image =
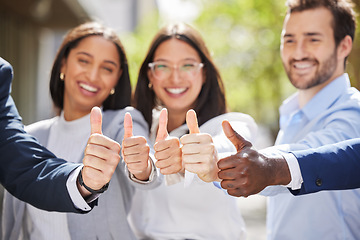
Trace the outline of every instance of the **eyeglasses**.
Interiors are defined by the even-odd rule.
[[[178,66],[170,65],[169,63],[161,61],[156,61],[158,62],[153,62],[148,64],[148,65],[152,72],[155,78],[161,80],[169,78],[173,72],[174,69],[178,69],[178,73],[181,78],[192,78],[196,76],[204,65],[203,63],[193,62],[189,61],[181,62]]]

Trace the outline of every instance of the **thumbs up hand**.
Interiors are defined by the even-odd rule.
[[[181,158],[181,151],[179,139],[174,137],[169,137],[167,129],[168,116],[167,115],[167,110],[165,107],[160,113],[158,130],[156,139],[156,143],[154,144],[155,156],[157,160],[156,165],[160,170],[161,174],[167,175],[177,173],[184,170],[183,169]]]
[[[142,180],[148,180],[151,172],[151,165],[149,162],[149,156],[150,148],[147,142],[145,137],[141,136],[133,136],[133,128],[132,119],[130,113],[126,113],[124,119],[124,128],[125,132],[124,134],[124,138],[122,142],[122,155],[124,160],[127,165],[128,169],[137,179]]]
[[[91,136],[90,136],[85,149],[83,161],[84,166],[81,172],[83,180],[86,186],[87,186],[94,190],[100,190],[103,186],[109,182],[120,160],[120,145],[115,141],[103,135],[102,134],[102,116],[100,108],[94,107],[91,112],[90,116],[91,128]],[[83,187],[78,185],[79,190],[83,197],[90,195],[90,192]]]
[[[222,188],[227,189],[228,194],[239,197],[242,196],[246,197],[250,195],[255,194],[261,191],[266,187],[270,185],[285,185],[289,183],[291,179],[289,170],[285,159],[280,155],[269,157],[264,156],[254,149],[249,141],[247,141],[236,132],[233,129],[228,121],[223,121],[222,126],[225,134],[235,147],[237,151],[236,154],[219,160],[218,165],[220,171],[218,175],[221,180],[221,184]]]
[[[197,174],[199,178],[206,182],[210,182],[218,180],[217,173],[218,173],[218,169],[217,165],[218,157],[217,151],[213,143],[211,135],[204,133],[200,133],[198,125],[197,118],[196,114],[194,110],[189,110],[187,113],[186,120],[189,130],[189,134],[182,136],[180,140],[182,144],[182,160],[185,166],[185,169],[189,171]]]

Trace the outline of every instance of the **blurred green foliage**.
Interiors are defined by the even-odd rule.
[[[212,0],[207,2],[202,13],[196,21],[195,26],[200,30],[213,54],[215,61],[218,65],[224,80],[227,96],[228,103],[231,110],[241,112],[247,113],[254,117],[256,121],[272,128],[274,132],[277,132],[278,120],[278,108],[284,98],[293,90],[290,85],[283,70],[279,52],[280,37],[285,9],[284,1],[260,1],[228,0],[224,1]]]
[[[230,110],[249,114],[254,117],[257,123],[269,127],[274,134],[278,131],[278,108],[283,100],[295,91],[294,87],[290,84],[283,69],[279,51],[282,25],[286,10],[285,1],[228,0],[203,0],[202,11],[198,18],[190,24],[200,31],[217,65],[224,80],[228,105]],[[162,25],[157,12],[149,12],[142,20],[135,32],[121,37],[123,41],[128,54],[132,83],[134,87],[137,79],[137,72],[144,57],[151,41],[156,32]]]

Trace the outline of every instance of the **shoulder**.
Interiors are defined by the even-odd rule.
[[[58,116],[56,117],[36,122],[32,124],[25,126],[25,130],[30,134],[36,137],[37,137],[46,133],[48,133],[49,130],[53,123],[57,121],[59,117]]]
[[[139,130],[139,133],[148,133],[148,128],[147,123],[144,118],[140,111],[132,107],[126,107],[126,108],[118,110],[107,110],[103,112],[103,127],[104,133],[107,132],[112,132],[116,131],[118,132],[123,130],[124,118],[126,113],[130,113],[133,122],[133,126],[134,136]]]
[[[250,115],[242,113],[236,112],[230,112],[218,116],[211,119],[206,122],[201,126],[200,127],[200,131],[206,132],[212,135],[222,134],[222,122],[225,120],[229,121],[234,130],[238,132],[240,134],[247,139],[251,140],[255,137],[257,130],[257,125],[255,121]]]
[[[13,76],[13,70],[11,65],[7,61],[0,57],[0,77],[1,81],[0,90],[0,96],[3,97],[9,94],[11,90],[11,83]]]
[[[335,118],[348,118],[345,120],[352,120],[352,119],[357,121],[360,116],[360,93],[357,89],[353,88],[349,88],[347,92],[347,93],[342,94],[328,110],[331,114],[330,119]]]
[[[116,125],[123,124],[124,118],[126,113],[130,113],[130,114],[132,118],[133,122],[142,121],[146,122],[140,111],[132,107],[125,107],[127,108],[116,110],[107,110],[103,112],[103,125],[105,126],[112,125]]]
[[[353,87],[349,87],[346,92],[343,92],[341,96],[342,101],[359,102],[360,102],[360,94],[359,90]]]

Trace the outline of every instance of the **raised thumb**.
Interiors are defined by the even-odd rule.
[[[102,134],[102,116],[101,109],[98,107],[93,107],[90,114],[91,133],[92,134],[97,133]]]
[[[251,142],[250,142],[246,140],[234,130],[230,124],[227,120],[224,120],[222,123],[223,130],[228,139],[230,140],[235,147],[237,151],[239,151],[246,147],[250,148],[252,146]]]
[[[156,142],[166,139],[168,137],[167,126],[168,119],[167,110],[166,108],[163,108],[160,113],[159,120],[158,130],[156,140]]]
[[[196,112],[192,109],[190,109],[187,113],[186,118],[186,122],[189,129],[189,133],[191,134],[196,133],[200,133],[200,132],[198,124]]]
[[[127,111],[124,117],[124,138],[132,137],[133,135],[133,124],[131,114],[128,112]]]

